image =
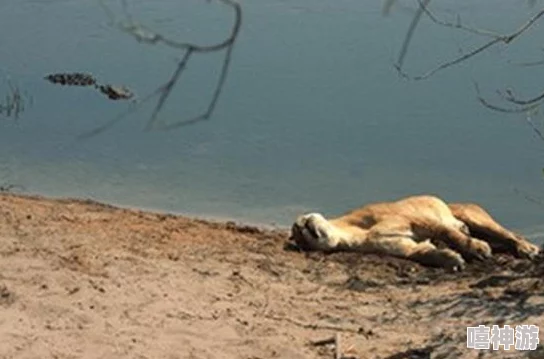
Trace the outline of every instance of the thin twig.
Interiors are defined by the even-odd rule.
[[[436,15],[430,11],[428,5],[426,5],[420,0],[418,0],[419,6],[428,17],[432,21],[437,24],[442,26],[447,27],[463,30],[474,34],[496,38],[501,36],[499,33],[488,30],[474,28],[466,26],[461,23],[460,17],[457,18],[457,22],[454,23],[439,19]]]
[[[126,110],[117,116],[110,120],[104,124],[92,130],[83,133],[77,136],[75,140],[84,140],[89,139],[98,135],[108,130],[123,119],[129,115],[136,112],[141,106],[153,98],[153,97],[159,93],[156,91],[147,96],[141,100],[133,102]]]
[[[540,66],[544,65],[544,60],[539,60],[535,61],[530,61],[526,62],[512,63],[515,65],[525,67],[533,67]]]
[[[507,101],[511,102],[518,105],[530,105],[541,101],[544,100],[544,92],[533,98],[526,100],[519,99],[514,96],[512,91],[508,90],[506,94],[500,93],[503,98]]]
[[[211,100],[206,111],[202,114],[194,117],[190,119],[186,120],[179,121],[175,123],[161,126],[161,127],[157,129],[165,130],[169,130],[177,128],[184,126],[191,125],[204,120],[208,120],[211,116],[215,109],[218,100],[221,94],[227,75],[230,63],[233,46],[232,46],[227,49],[225,57],[223,63],[219,79]]]
[[[440,71],[448,68],[463,62],[473,57],[489,48],[502,41],[504,41],[499,38],[491,41],[475,49],[452,60],[441,64],[438,66],[428,71],[421,75],[412,77],[401,71],[403,77],[418,81],[425,79],[431,76]]]
[[[508,108],[499,106],[492,104],[484,98],[481,96],[478,84],[474,83],[478,101],[483,105],[488,108],[499,112],[508,113],[523,113],[536,109],[538,106],[538,104],[533,104],[528,106],[515,108]]]
[[[468,31],[471,28],[461,25],[455,25],[437,20],[428,9],[430,0],[418,0],[419,7],[419,11],[415,14],[409,27],[396,64],[397,71],[405,78],[418,81],[429,77],[440,71],[461,63],[481,53],[499,43],[509,44],[534,25],[544,14],[544,9],[542,9],[534,15],[527,21],[523,24],[515,31],[510,34],[505,35],[493,34],[484,30],[472,29],[471,31],[480,35],[493,36],[493,39],[452,60],[443,63],[429,70],[421,75],[415,76],[408,75],[403,69],[404,59],[408,51],[409,46],[415,28],[419,22],[422,14],[425,14],[435,22],[444,26],[455,27]]]
[[[540,105],[540,102],[533,103],[529,105],[521,107],[515,108],[507,108],[494,105],[490,103],[480,95],[479,85],[475,82],[475,87],[478,99],[481,104],[490,109],[496,111],[506,113],[526,113],[525,119],[535,134],[544,142],[544,134],[533,122],[531,117],[531,113],[535,113]]]
[[[398,58],[397,62],[395,66],[399,72],[399,73],[403,74],[402,68],[403,68],[405,58],[409,48],[409,45],[413,37],[413,35],[423,13],[423,8],[427,6],[430,2],[430,0],[423,0],[424,2],[419,4],[420,6],[413,17],[407,32],[400,52]]]
[[[529,111],[525,117],[526,121],[529,125],[533,131],[540,139],[540,140],[544,141],[544,135],[540,129],[533,123],[531,116],[531,112],[535,112],[533,111]]]
[[[159,112],[162,108],[166,100],[170,94],[174,86],[177,82],[182,73],[186,67],[191,55],[193,54],[193,49],[190,48],[186,50],[185,54],[179,63],[175,71],[170,79],[155,92],[161,93],[146,128],[148,130],[152,129],[155,124],[157,120],[157,116]]]

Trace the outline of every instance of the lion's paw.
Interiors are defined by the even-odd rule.
[[[441,265],[448,270],[455,272],[464,270],[466,265],[465,261],[462,256],[458,253],[450,249],[442,249],[437,252],[440,257]]]
[[[519,240],[516,244],[516,250],[518,257],[530,259],[533,259],[540,254],[540,248],[526,240]]]
[[[438,249],[428,240],[417,244],[415,251],[409,256],[409,258],[424,265],[443,268],[450,271],[455,272],[464,270],[465,266],[465,261],[459,252],[458,253],[448,248],[442,249]]]
[[[483,260],[488,259],[492,257],[492,250],[490,246],[487,242],[475,238],[471,238],[469,242],[469,246],[466,252],[469,258],[474,258],[479,260]]]
[[[298,217],[292,227],[291,239],[294,240],[298,247],[304,250],[331,250],[337,245],[338,241],[335,235],[335,229],[320,213],[310,213]]]

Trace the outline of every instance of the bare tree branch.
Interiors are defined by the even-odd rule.
[[[142,25],[135,23],[130,16],[127,23],[118,22],[116,25],[119,29],[134,37],[137,41],[152,44],[162,43],[172,48],[176,48],[182,50],[191,50],[197,52],[214,52],[224,49],[232,44],[235,40],[241,25],[242,17],[241,7],[238,2],[231,0],[216,0],[225,4],[233,9],[235,13],[235,21],[230,34],[226,39],[218,43],[209,45],[199,45],[194,43],[180,42],[174,40],[166,37],[161,34],[157,33]],[[115,24],[115,19],[113,16],[112,20]],[[110,10],[109,14],[112,16]]]
[[[486,36],[491,37],[497,37],[501,35],[497,32],[475,28],[469,27],[462,24],[460,16],[457,16],[457,21],[454,23],[439,19],[439,18],[432,13],[429,9],[428,4],[423,3],[421,0],[418,0],[419,5],[423,12],[427,15],[430,20],[439,25],[452,28],[459,29],[478,35]]]
[[[532,119],[532,114],[538,113],[538,109],[540,105],[540,102],[536,102],[528,105],[515,108],[507,108],[491,104],[488,100],[484,99],[480,94],[479,86],[475,82],[475,88],[479,102],[486,107],[492,110],[505,113],[525,113],[525,119],[527,123],[531,128],[534,133],[538,136],[540,140],[544,141],[544,134],[534,123]]]
[[[426,79],[441,71],[460,64],[488,50],[498,44],[508,45],[533,27],[544,15],[544,7],[536,12],[514,31],[508,34],[503,34],[464,25],[458,15],[455,22],[447,21],[439,18],[429,8],[430,0],[417,0],[418,10],[413,17],[405,36],[395,67],[400,75],[404,78],[417,81]],[[464,31],[482,37],[491,38],[483,44],[475,47],[457,57],[439,64],[427,71],[419,75],[413,76],[405,72],[404,67],[405,60],[416,28],[420,21],[423,14],[434,23],[441,26]],[[476,82],[475,87],[478,101],[485,107],[498,112],[514,114],[525,114],[525,120],[537,136],[544,142],[544,132],[539,129],[532,120],[532,116],[538,113],[538,109],[544,102],[544,91],[535,96],[528,98],[520,98],[514,94],[513,90],[507,88],[502,91],[497,91],[503,101],[507,102],[510,106],[503,106],[494,104],[482,96]],[[544,65],[544,60],[519,64],[523,66],[533,66]],[[385,0],[385,9],[389,10],[395,2],[394,0]],[[529,2],[530,7],[534,6],[536,2]]]
[[[416,28],[420,20],[423,13],[423,9],[430,3],[430,0],[422,0],[424,1],[418,9],[411,22],[407,32],[400,52],[395,66],[400,73],[404,76],[403,67],[405,58],[409,48],[409,45],[413,37]],[[392,1],[391,3],[389,6],[392,6]]]
[[[540,129],[536,126],[532,120],[531,116],[531,112],[530,111],[526,116],[526,121],[529,125],[533,131],[540,139],[540,140],[544,141],[544,135]],[[534,111],[532,111],[532,112],[537,111],[537,109],[536,107]]]
[[[224,40],[214,44],[204,45],[193,43],[176,41],[136,23],[128,13],[126,1],[122,0],[123,8],[127,14],[127,22],[117,22],[112,11],[102,3],[106,13],[112,24],[133,37],[139,42],[153,45],[160,44],[183,51],[183,55],[171,77],[162,85],[142,100],[136,102],[126,111],[102,126],[79,136],[80,139],[89,138],[105,131],[113,126],[126,116],[135,111],[145,102],[155,96],[159,97],[146,127],[148,131],[153,129],[168,130],[192,124],[209,119],[215,110],[219,98],[222,92],[230,66],[232,52],[242,24],[242,8],[236,0],[217,0],[232,9],[234,14],[234,21],[229,34]],[[174,87],[180,80],[194,54],[202,54],[222,51],[226,50],[220,74],[211,99],[205,111],[201,114],[188,119],[184,119],[168,124],[159,124],[158,116]]]
[[[166,100],[170,94],[174,86],[177,82],[185,68],[194,50],[191,48],[186,49],[183,57],[179,63],[174,73],[170,79],[156,91],[160,94],[159,98],[147,126],[146,130],[151,130],[154,126],[157,120],[159,111],[161,110]]]
[[[131,114],[136,112],[142,105],[152,99],[157,94],[157,90],[137,102],[133,102],[128,108],[128,109],[104,124],[94,129],[81,134],[75,138],[78,140],[85,140],[91,138],[100,134],[108,130],[127,116]]]
[[[526,113],[529,111],[533,110],[538,107],[538,104],[533,104],[528,106],[512,108],[508,108],[499,106],[492,104],[487,100],[483,97],[482,97],[480,93],[479,86],[476,82],[475,85],[475,89],[477,94],[477,98],[481,104],[488,108],[499,112],[508,113]]]
[[[532,61],[526,62],[516,63],[516,65],[526,67],[531,67],[544,65],[544,60],[538,60],[536,61]]]
[[[402,76],[409,79],[419,81],[427,78],[431,76],[440,71],[458,64],[463,62],[473,57],[489,48],[498,43],[502,41],[501,39],[494,39],[480,47],[477,48],[468,53],[462,55],[450,61],[443,63],[419,76],[410,76],[404,72],[399,68],[398,69]]]
[[[515,97],[512,91],[512,90],[507,89],[505,94],[504,95],[501,91],[501,94],[505,100],[518,105],[529,105],[534,104],[543,100],[544,100],[544,92],[533,98],[527,100],[523,100]]]
[[[177,122],[172,124],[166,125],[161,126],[160,129],[167,130],[189,125],[194,124],[203,120],[206,120],[210,118],[215,108],[217,102],[221,94],[224,84],[226,80],[227,74],[231,59],[231,54],[233,49],[233,45],[227,48],[220,75],[218,82],[213,94],[210,102],[206,111],[202,114],[187,120]]]
[[[489,31],[472,28],[463,25],[459,23],[455,24],[440,20],[427,8],[431,0],[418,0],[418,5],[419,11],[415,14],[409,27],[398,58],[397,62],[395,66],[401,75],[407,79],[416,80],[422,80],[427,78],[442,70],[443,70],[466,61],[499,43],[509,44],[533,26],[544,14],[544,9],[542,9],[530,18],[515,31],[510,34],[503,35],[499,34],[495,34]],[[452,60],[445,62],[418,76],[409,76],[403,69],[404,60],[408,51],[410,42],[415,28],[419,22],[422,14],[425,14],[435,23],[443,26],[456,28],[471,32],[476,34],[493,38],[493,39]]]

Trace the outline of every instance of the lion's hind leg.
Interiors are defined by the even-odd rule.
[[[444,243],[449,247],[458,252],[467,260],[484,260],[490,258],[492,255],[492,250],[488,243],[482,240],[473,237],[454,227],[446,226],[441,226],[434,229],[432,239],[440,241]]]
[[[475,204],[465,204],[457,203],[455,204],[450,204],[449,207],[455,217],[459,220],[463,222],[468,226],[471,236],[482,239],[488,243],[495,252],[509,253],[518,257],[532,258],[539,254],[539,248],[535,245],[531,243],[520,235],[506,229],[493,219],[490,214],[481,207]]]
[[[461,255],[450,249],[439,249],[428,240],[417,243],[413,250],[408,257],[410,259],[427,266],[438,267],[442,267],[454,271],[463,270],[465,266],[465,262]]]
[[[405,228],[399,223],[396,227],[394,223],[382,222],[371,229],[368,239],[360,244],[361,249],[365,252],[385,254],[412,260],[426,266],[441,267],[454,271],[461,270],[465,267],[465,262],[460,254],[450,249],[439,249],[429,240],[419,242],[414,239],[414,234],[407,228]]]

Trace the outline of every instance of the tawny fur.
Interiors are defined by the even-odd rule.
[[[301,249],[308,250],[335,251],[356,251],[362,253],[380,253],[410,259],[425,265],[443,267],[455,270],[464,268],[466,260],[489,258],[493,252],[508,252],[518,257],[533,258],[539,253],[539,248],[521,236],[508,230],[495,221],[485,210],[476,204],[466,203],[457,203],[447,204],[437,197],[425,195],[409,197],[395,202],[374,203],[352,211],[340,217],[327,220],[319,213],[310,213],[299,217],[293,225],[291,237]],[[448,248],[437,248],[435,244],[439,242],[445,243]]]

